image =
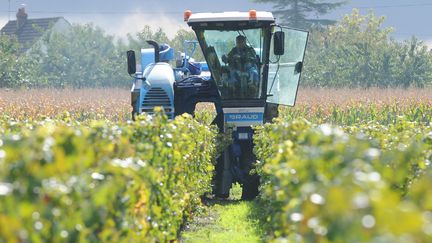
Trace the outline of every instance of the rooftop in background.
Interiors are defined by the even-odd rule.
[[[17,13],[17,20],[11,20],[0,30],[1,34],[12,36],[16,36],[20,45],[20,53],[23,53],[27,51],[39,40],[59,22],[65,22],[70,25],[63,17],[40,18],[36,19],[28,19],[28,15],[25,11],[25,8],[20,8]]]

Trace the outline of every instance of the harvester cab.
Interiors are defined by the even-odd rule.
[[[172,68],[156,54],[153,62],[142,67],[143,72],[137,72],[132,93],[132,104],[134,113],[139,113],[155,106],[163,106],[167,114],[174,116],[185,113],[194,114],[196,104],[200,102],[214,102],[217,114],[214,122],[222,132],[232,131],[233,142],[218,158],[214,183],[214,193],[220,197],[228,197],[232,184],[238,182],[243,186],[243,199],[253,199],[258,193],[259,177],[249,174],[256,160],[253,151],[253,126],[268,122],[278,115],[278,105],[293,106],[295,103],[308,35],[306,31],[288,28],[277,25],[272,13],[252,10],[248,12],[202,13],[185,12],[184,20],[194,31],[206,62],[191,62],[188,58],[191,54],[185,53],[177,62],[176,68]],[[129,73],[134,74],[135,57],[129,51]],[[155,43],[149,42],[154,47],[149,53],[161,53],[160,47]]]

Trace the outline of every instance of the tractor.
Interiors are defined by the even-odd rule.
[[[242,185],[242,199],[249,200],[258,196],[259,177],[251,172],[256,161],[253,151],[253,126],[269,122],[278,115],[278,106],[294,106],[300,79],[308,36],[308,31],[284,27],[277,24],[271,12],[251,10],[247,12],[193,13],[187,9],[184,13],[184,20],[195,33],[197,41],[186,42],[184,52],[175,53],[171,47],[165,44],[161,45],[151,40],[147,41],[151,48],[141,49],[141,64],[136,66],[135,51],[128,51],[128,73],[134,77],[132,91],[132,117],[144,112],[151,113],[156,106],[162,107],[168,117],[173,118],[184,113],[194,114],[197,103],[208,102],[215,104],[216,115],[213,124],[217,125],[221,133],[229,132],[232,136],[232,142],[217,159],[212,193],[221,198],[227,198],[234,182]],[[206,61],[196,62],[192,57],[199,46]],[[235,49],[238,40],[243,41],[245,46]],[[241,50],[247,50],[248,56],[241,55]]]

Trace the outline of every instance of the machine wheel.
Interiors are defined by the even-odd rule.
[[[224,152],[219,158],[218,156],[216,167],[215,165],[215,170],[212,183],[213,185],[213,193],[217,199],[225,199],[229,198],[229,189],[225,188],[224,187]]]
[[[259,177],[257,174],[252,174],[254,175],[250,175],[246,176],[245,180],[243,184],[242,196],[242,200],[252,200],[256,198],[258,196],[259,192],[259,186],[260,182]]]
[[[242,192],[242,200],[253,200],[258,196],[259,192],[260,179],[258,174],[255,172],[250,172],[255,168],[256,158],[253,152],[253,147],[254,145],[252,141],[243,141],[241,147],[243,152],[241,160],[243,162],[241,167],[243,171]]]

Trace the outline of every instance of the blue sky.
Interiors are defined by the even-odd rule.
[[[246,11],[250,9],[271,10],[271,5],[254,3],[248,0],[219,0],[215,1],[197,0],[126,0],[119,1],[107,0],[11,0],[11,19],[15,19],[15,12],[19,5],[25,2],[30,18],[34,18],[54,16],[63,16],[73,23],[84,23],[91,22],[120,37],[125,36],[126,33],[139,31],[146,24],[156,27],[163,27],[168,33],[174,33],[179,28],[187,27],[182,21],[182,11],[189,8],[195,12],[204,11]],[[345,14],[350,12],[353,7],[360,7],[362,12],[366,13],[369,9],[373,9],[377,15],[385,15],[387,19],[384,25],[395,27],[393,36],[398,39],[407,39],[413,34],[424,40],[432,43],[432,28],[428,26],[432,19],[432,0],[348,0],[348,4],[326,16],[333,19],[339,19]],[[0,0],[0,25],[3,26],[8,21],[8,0]]]

